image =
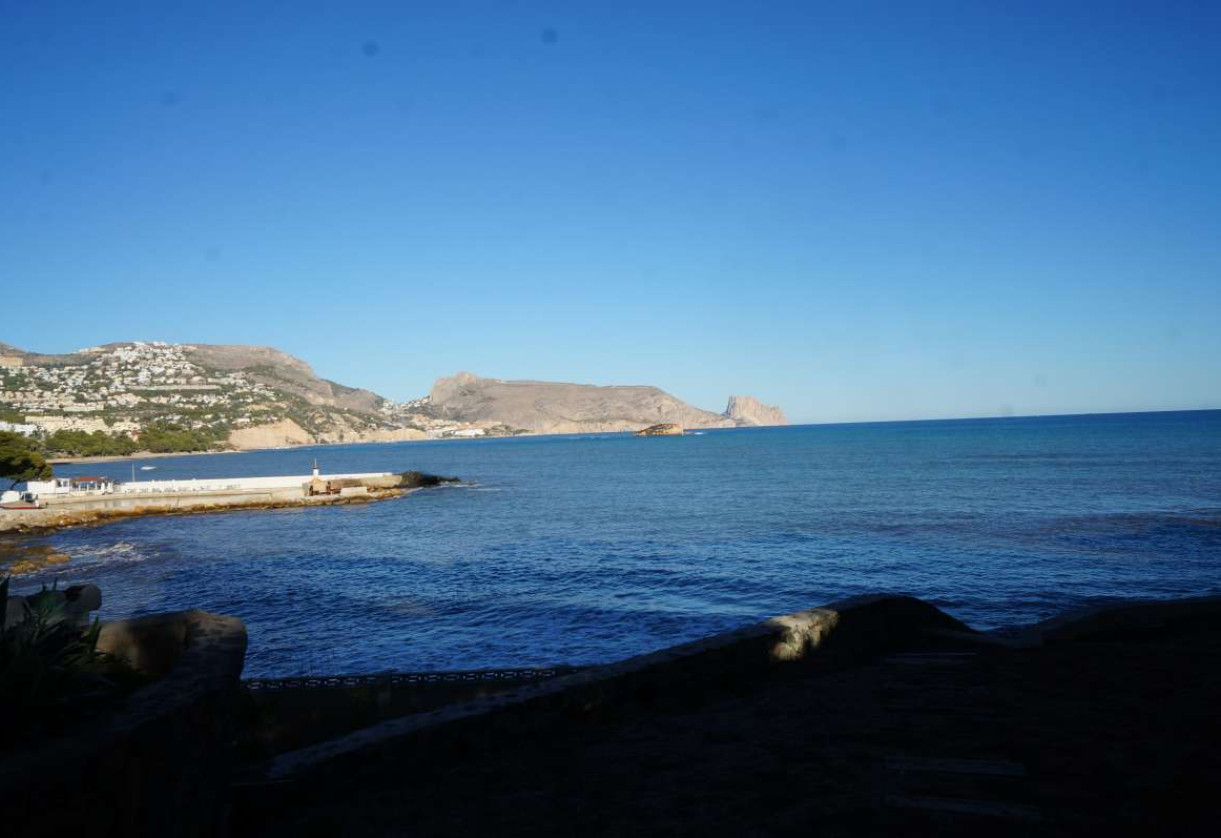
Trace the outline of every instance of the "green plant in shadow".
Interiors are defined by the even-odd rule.
[[[24,613],[21,620],[8,625],[8,578],[0,582],[0,717],[11,732],[9,742],[55,732],[134,684],[130,670],[120,662],[96,650],[101,625],[95,620],[88,629],[82,630],[66,612],[64,601],[44,585],[41,592],[18,602]]]

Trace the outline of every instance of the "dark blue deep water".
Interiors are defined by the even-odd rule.
[[[639,439],[617,435],[363,445],[151,460],[153,477],[305,473],[316,455],[326,471],[420,470],[461,476],[471,485],[421,492],[402,500],[358,506],[140,519],[60,533],[46,540],[73,557],[59,584],[90,580],[105,590],[104,618],[193,606],[241,616],[251,630],[247,675],[278,675],[609,661],[861,592],[902,591],[925,597],[979,628],[1030,621],[1082,604],[1127,597],[1160,597],[1221,592],[1221,411],[1198,412],[875,424],[718,431],[678,438]],[[67,467],[60,472],[129,475],[129,463]],[[51,579],[23,578],[18,590]]]

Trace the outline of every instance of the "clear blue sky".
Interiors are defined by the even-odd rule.
[[[309,360],[322,375],[401,399],[425,393],[435,377],[464,368],[491,377],[657,384],[700,406],[720,410],[729,393],[752,393],[804,422],[1221,406],[1221,4],[1210,2],[570,3],[0,2],[0,308],[0,340],[44,352],[124,339],[271,344]]]

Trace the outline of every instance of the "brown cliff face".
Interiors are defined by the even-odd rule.
[[[735,422],[739,426],[774,426],[790,424],[780,407],[763,404],[752,396],[731,396],[724,415]]]
[[[238,450],[250,450],[311,444],[317,440],[291,419],[284,419],[277,422],[234,430],[229,434],[228,441],[229,445]]]

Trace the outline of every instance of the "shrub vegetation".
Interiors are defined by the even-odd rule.
[[[78,628],[64,611],[65,601],[44,586],[40,593],[15,602],[25,612],[19,622],[7,626],[9,579],[0,580],[0,717],[10,723],[8,743],[56,733],[86,713],[103,705],[110,699],[131,691],[142,683],[142,677],[121,661],[97,651],[96,647],[101,625],[95,620],[87,630]]]

